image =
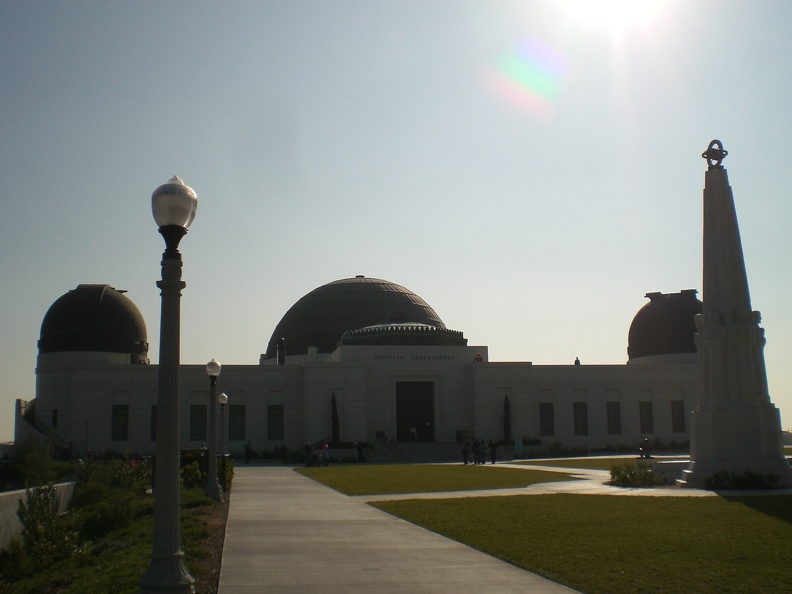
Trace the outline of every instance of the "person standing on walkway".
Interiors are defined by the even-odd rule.
[[[327,441],[324,441],[322,445],[322,463],[325,467],[328,466],[330,457],[329,456],[329,445]]]
[[[491,463],[494,464],[496,463],[497,455],[497,448],[496,444],[494,440],[490,440],[490,446],[489,444],[490,451],[490,455]]]
[[[466,440],[463,444],[462,453],[463,461],[465,465],[467,465],[470,452],[470,442]]]
[[[477,451],[477,463],[482,465],[486,463],[486,457],[487,445],[485,440],[482,438],[478,440]]]

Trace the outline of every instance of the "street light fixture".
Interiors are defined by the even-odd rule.
[[[222,487],[224,491],[227,491],[226,478],[226,459],[225,436],[225,429],[224,412],[225,406],[228,400],[228,396],[224,393],[221,393],[217,398],[218,403],[220,404],[221,410],[221,454],[222,466],[221,470],[222,474]]]
[[[183,555],[180,546],[179,412],[180,320],[180,306],[181,290],[186,286],[182,279],[182,258],[177,246],[195,217],[197,209],[197,197],[194,191],[175,176],[152,192],[152,213],[166,244],[161,263],[161,281],[156,282],[161,291],[161,315],[158,381],[154,507],[154,542],[149,567],[139,582],[140,594],[194,592],[194,580],[183,564]]]
[[[221,364],[213,358],[210,362],[206,364],[206,371],[210,381],[210,385],[208,401],[208,451],[207,482],[205,488],[206,495],[219,502],[223,502],[223,490],[218,482],[217,467],[217,435],[216,418],[217,398],[216,391],[217,379],[221,370]]]

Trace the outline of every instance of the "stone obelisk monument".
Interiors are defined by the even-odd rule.
[[[732,192],[722,161],[727,154],[719,140],[713,140],[703,156],[708,162],[703,199],[703,313],[696,316],[698,356],[701,380],[700,404],[691,416],[691,461],[682,481],[683,486],[703,487],[707,479],[722,470],[740,475],[746,472],[778,476],[777,486],[792,486],[792,471],[783,453],[779,412],[770,400],[763,351],[765,342],[760,313],[752,310],[741,242]]]

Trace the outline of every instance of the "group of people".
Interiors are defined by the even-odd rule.
[[[306,460],[306,466],[328,466],[330,460],[329,445],[327,441],[323,441],[315,450],[310,443],[306,443],[304,449],[304,453]]]
[[[497,444],[492,439],[488,442],[481,438],[473,441],[468,440],[463,443],[462,454],[463,462],[466,466],[468,463],[477,464],[486,464],[488,450],[491,463],[495,465],[497,458]]]

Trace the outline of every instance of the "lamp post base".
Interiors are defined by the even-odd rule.
[[[206,495],[212,499],[217,502],[224,502],[223,494],[223,490],[216,477],[213,481],[210,479],[205,486],[204,490]]]
[[[180,550],[178,553],[164,557],[156,557],[152,555],[149,567],[139,582],[139,594],[185,593],[194,594],[194,580],[182,563],[183,554]]]

